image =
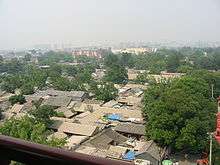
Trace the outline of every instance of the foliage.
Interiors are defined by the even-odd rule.
[[[106,55],[104,59],[104,63],[105,67],[110,67],[116,65],[120,65],[120,60],[118,55],[111,54],[107,54],[109,55]]]
[[[193,67],[192,67],[188,65],[181,65],[177,68],[177,72],[182,73],[187,73],[193,71]]]
[[[73,62],[74,60],[74,59],[71,53],[62,52],[58,52],[50,51],[48,52],[42,56],[38,58],[39,63],[42,65],[49,65],[55,63],[62,62],[60,61],[67,62]]]
[[[54,77],[55,78],[59,76],[61,76],[62,72],[62,68],[61,65],[60,65],[55,64],[51,65],[48,71],[48,76],[50,77]]]
[[[64,145],[65,144],[65,140],[64,139],[58,140],[60,139],[54,139],[48,140],[47,137],[49,133],[46,127],[43,123],[40,123],[34,119],[27,116],[26,116],[19,119],[12,118],[9,120],[5,121],[3,125],[1,125],[0,129],[0,133],[4,135],[11,136],[13,137],[22,139],[37,143],[44,144],[52,146],[60,147]]]
[[[34,93],[34,87],[30,84],[25,84],[21,86],[21,93],[24,95],[29,95]]]
[[[219,95],[220,97],[220,74],[219,70],[218,72],[212,72],[205,70],[194,70],[190,72],[189,71],[187,75],[194,77],[203,79],[204,80],[208,83],[210,92],[211,95],[211,86],[214,85],[214,96],[216,99]]]
[[[24,96],[22,95],[13,95],[15,96],[11,96],[9,99],[10,103],[13,105],[17,103],[22,104],[24,104],[26,101]]]
[[[75,76],[77,73],[77,68],[78,67],[69,65],[66,65],[62,66],[64,73],[65,73],[69,76]]]
[[[111,100],[116,98],[117,96],[118,90],[115,88],[113,83],[106,82],[102,82],[102,83],[94,85],[92,90],[95,95],[96,99],[99,100],[104,100],[102,101],[107,102]]]
[[[107,68],[106,73],[105,77],[104,75],[104,80],[115,83],[119,84],[123,84],[127,82],[128,78],[127,70],[122,66],[118,65],[114,65],[112,66]]]
[[[212,131],[214,128],[214,121],[216,108],[215,106],[215,102],[209,99],[210,96],[208,84],[202,79],[196,78],[190,77],[184,77],[178,80],[173,80],[170,84],[166,84],[154,85],[147,90],[145,94],[144,107],[144,111],[146,118],[148,122],[146,126],[146,135],[157,142],[161,145],[170,145],[176,150],[183,150],[187,152],[192,152],[194,153],[199,152],[205,149],[208,143],[208,139],[206,138],[207,134],[205,133]]]
[[[67,91],[68,91],[72,90],[72,86],[70,80],[68,80],[68,79],[64,77],[59,76],[57,77],[51,78],[51,83],[54,89],[58,90]]]
[[[47,74],[46,72],[34,66],[31,66],[27,65],[22,67],[26,68],[25,69],[25,71],[18,73],[16,73],[4,76],[2,79],[1,89],[7,92],[14,93],[15,89],[20,88],[22,88],[25,94],[26,93],[33,93],[32,91],[34,87],[36,87],[40,89],[46,86]],[[27,86],[28,90],[24,90]]]
[[[26,55],[25,53],[24,60],[27,61],[31,61],[31,56],[32,58],[31,54],[27,53]]]
[[[148,83],[149,81],[149,77],[147,72],[142,73],[138,74],[137,79],[136,77],[136,82],[142,84]]]
[[[40,122],[38,123],[42,123],[47,126],[51,124],[53,122],[49,119],[51,118],[49,117],[56,116],[56,112],[52,106],[44,105],[42,106],[41,106],[36,109],[31,111],[30,114],[31,115],[34,117],[35,121]]]
[[[173,54],[167,57],[167,61],[166,66],[167,64],[166,68],[168,72],[176,72],[178,67],[180,66],[180,55],[176,53]]]
[[[134,58],[131,53],[122,53],[121,56],[120,61],[121,65],[127,67],[132,68],[134,65]]]
[[[20,77],[19,75],[15,75],[13,76],[9,75],[9,76],[4,77],[2,81],[3,81],[1,85],[1,89],[4,91],[11,93],[15,93],[14,92],[16,88],[20,88],[22,84],[22,80],[21,82]]]

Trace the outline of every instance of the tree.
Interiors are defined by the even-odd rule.
[[[182,73],[192,72],[193,71],[193,67],[192,67],[188,65],[182,65],[177,68],[177,72]]]
[[[42,123],[47,126],[50,126],[48,125],[52,124],[52,122],[50,118],[51,117],[56,115],[57,114],[55,110],[54,112],[54,108],[52,106],[44,105],[42,106],[41,106],[36,109],[31,111],[30,114],[31,115],[32,115],[37,122]]]
[[[190,77],[200,78],[206,81],[206,83],[208,83],[210,91],[209,94],[210,92],[210,98],[211,96],[211,89],[213,84],[214,86],[214,96],[216,99],[219,95],[220,97],[220,72],[212,72],[205,70],[193,70],[192,72],[188,72],[187,75],[192,76]]]
[[[22,95],[13,95],[15,96],[11,96],[9,99],[10,103],[13,105],[17,103],[22,104],[24,104],[26,101],[24,96]]]
[[[108,67],[106,71],[106,75],[104,76],[104,80],[115,83],[122,84],[127,82],[128,78],[127,70],[122,66],[118,65],[115,65],[111,67]]]
[[[21,86],[21,93],[24,95],[29,95],[34,93],[34,87],[30,84],[25,84]]]
[[[62,69],[60,65],[54,64],[52,65],[50,65],[50,67],[48,71],[48,75],[51,77],[57,78],[55,77],[61,76],[62,72]]]
[[[16,74],[17,75],[10,75],[3,78],[3,81],[1,85],[1,89],[5,91],[10,93],[14,93],[14,92],[16,88],[20,88],[22,85],[23,84],[21,80],[20,75]]]
[[[180,55],[178,54],[171,54],[173,55],[169,55],[167,59],[167,71],[170,72],[176,72],[178,67],[180,66]]]
[[[44,144],[52,146],[60,147],[64,145],[65,143],[65,139],[60,139],[62,140],[56,139],[54,139],[48,140],[47,137],[49,134],[49,133],[44,124],[38,122],[32,118],[28,117],[29,116],[25,116],[20,119],[18,119],[12,118],[4,122],[4,123],[0,128],[0,133],[4,135],[11,136],[13,137],[22,139],[37,143]]]
[[[173,147],[174,151],[181,150],[181,151],[197,153],[205,149],[208,143],[208,139],[204,138],[208,134],[206,133],[214,130],[215,122],[215,115],[216,109],[214,101],[209,99],[209,88],[207,83],[202,79],[194,78],[189,76],[170,82],[170,84],[161,84],[157,86],[153,86],[148,89],[145,94],[144,107],[144,111],[146,118],[148,122],[146,126],[146,133],[147,137],[152,139],[159,143],[160,145],[165,146],[169,145]]]
[[[63,66],[64,71],[65,71],[68,76],[75,76],[77,73],[77,68],[74,66],[64,65],[66,66]]]
[[[92,71],[90,70],[91,68],[86,67],[84,68],[80,68],[76,76],[76,81],[79,81],[77,82],[82,84],[85,83],[89,83],[91,81],[92,77]]]
[[[104,63],[105,67],[111,67],[115,65],[120,65],[120,60],[118,56],[119,55],[109,54],[107,55],[106,55],[104,59]]]
[[[104,100],[102,101],[107,102],[111,100],[116,98],[118,93],[118,90],[115,88],[113,83],[105,82],[101,82],[103,83],[97,84],[94,86],[93,85],[93,90],[91,91],[93,91],[95,95],[97,100]]]
[[[67,78],[59,76],[57,77],[55,77],[51,78],[51,83],[54,89],[59,90],[65,91],[69,91],[73,88],[72,87],[71,83]]]
[[[3,56],[0,55],[0,63],[3,62],[4,59]]]
[[[134,61],[133,57],[131,53],[122,53],[120,60],[120,62],[123,66],[128,67],[130,68],[134,66]]]
[[[31,57],[32,57],[30,53],[27,53],[26,55],[25,53],[24,60],[28,62],[31,61]]]
[[[136,82],[142,84],[148,83],[149,81],[149,77],[147,73],[148,72],[146,72],[138,74],[137,79],[136,77]]]

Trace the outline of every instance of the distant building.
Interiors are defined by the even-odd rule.
[[[128,48],[122,49],[112,50],[112,52],[116,54],[119,53],[129,53],[139,55],[140,54],[147,53],[156,52],[157,50],[157,48],[147,48],[141,47],[139,48]]]
[[[109,49],[105,49],[89,48],[78,48],[80,49],[73,50],[72,54],[75,56],[84,56],[82,55],[89,57],[102,58],[106,52],[107,53],[111,51],[110,47]]]

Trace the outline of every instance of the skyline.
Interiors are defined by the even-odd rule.
[[[22,48],[39,44],[72,44],[77,46],[81,46],[101,44],[116,44],[122,42],[153,42],[176,41],[192,42],[201,41],[213,42],[220,41],[220,11],[220,2],[217,0],[187,0],[183,1],[169,0],[139,0],[138,3],[133,0],[113,0],[109,1],[97,0],[90,1],[86,0],[76,1],[64,0],[60,1],[56,0],[22,0],[18,1],[8,0],[0,0],[0,49],[7,49]]]

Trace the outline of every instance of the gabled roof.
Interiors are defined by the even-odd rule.
[[[62,112],[66,118],[70,118],[76,114],[76,111],[75,113],[70,110],[69,108],[65,107],[61,107],[55,110],[58,112]]]
[[[106,150],[103,150],[92,147],[82,145],[74,151],[76,151],[76,152],[90,155],[95,156],[102,157],[106,157],[107,155]]]
[[[110,100],[110,101],[105,103],[105,104],[102,105],[102,107],[107,107],[112,108],[113,106],[118,104],[118,102],[114,100]]]
[[[125,118],[134,118],[141,119],[143,118],[142,113],[142,111],[140,110],[130,110],[122,109],[110,108],[104,107],[100,107],[98,108],[93,112],[89,115],[88,115],[83,118],[79,119],[79,121],[83,124],[97,125],[97,121],[105,115],[108,114],[118,114]]]
[[[146,154],[146,153],[150,155],[157,160],[161,160],[161,156],[162,156],[163,149],[158,146],[153,140],[150,140],[149,142],[148,140],[136,154],[137,159],[138,158],[143,156],[142,155]]]
[[[77,100],[77,98],[81,99],[86,93],[83,91],[62,91],[51,89],[46,89],[48,90],[40,91],[39,91],[33,95],[43,96],[41,97],[49,95],[50,96],[64,96],[71,97],[72,99],[76,98]]]
[[[88,136],[84,136],[72,135],[71,137],[67,139],[67,144],[65,146],[71,147],[75,145],[79,145],[80,144],[89,138]]]
[[[120,123],[122,124],[118,124],[115,128],[114,130],[118,132],[126,133],[130,134],[139,135],[145,135],[145,126],[143,125],[138,124],[124,123]]]
[[[89,109],[87,104],[83,103],[77,103],[74,107],[74,111],[79,112],[85,112]]]
[[[70,101],[71,103],[71,98],[66,96],[60,97],[62,96],[57,97],[59,96],[56,97],[52,96],[50,97],[46,100],[45,100],[43,104],[45,105],[49,105],[57,107],[65,106],[64,107],[69,105]]]
[[[63,122],[58,129],[59,132],[63,132],[71,134],[79,135],[90,136],[94,135],[98,130],[99,129],[95,126],[86,125],[80,124],[75,123]]]
[[[126,147],[118,146],[112,146],[112,144],[107,152],[107,157],[118,159],[119,159],[124,155],[127,150],[127,148]]]
[[[14,104],[12,108],[9,110],[11,114],[12,113],[17,113],[21,112],[21,111],[24,106],[25,105],[18,104]]]
[[[121,144],[127,141],[128,139],[124,136],[114,131],[111,128],[107,129],[102,132],[87,142],[87,146],[88,144],[93,146],[94,147],[101,149],[108,149],[110,147],[110,143],[113,142],[118,143],[116,144]]]
[[[142,99],[141,97],[127,96],[129,97],[119,97],[118,100],[119,103],[123,103],[129,105],[133,106],[132,105],[140,104]]]

